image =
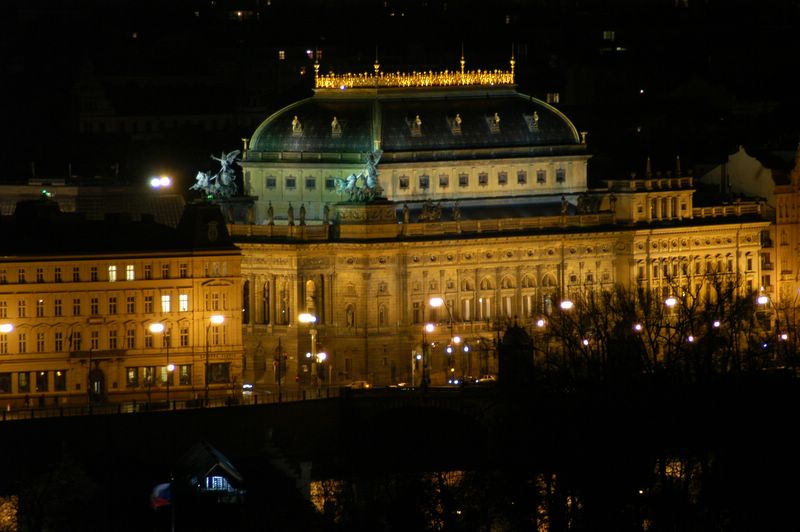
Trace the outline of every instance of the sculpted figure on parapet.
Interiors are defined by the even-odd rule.
[[[340,196],[345,196],[345,201],[367,203],[381,196],[383,191],[378,182],[378,175],[377,166],[382,154],[382,150],[377,150],[366,155],[366,160],[364,169],[357,175],[353,173],[345,179],[335,178],[336,190]]]
[[[212,155],[212,159],[220,162],[220,168],[216,173],[198,172],[196,179],[196,183],[189,188],[192,190],[201,190],[205,195],[217,198],[226,198],[234,196],[237,192],[237,186],[235,180],[235,169],[232,167],[240,161],[237,157],[241,153],[239,149],[229,153],[222,152],[219,158]]]

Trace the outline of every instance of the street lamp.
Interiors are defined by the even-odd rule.
[[[309,313],[303,313],[298,316],[298,320],[302,323],[310,324],[311,349],[310,353],[312,377],[315,383],[317,381],[316,372],[317,357],[316,348],[316,339],[317,331],[314,324],[317,322],[317,317]]]
[[[423,390],[427,390],[430,378],[429,371],[430,347],[427,338],[427,334],[435,331],[435,325],[432,323],[426,323],[423,328],[422,341],[422,377],[421,386]]]
[[[209,332],[212,325],[221,325],[224,321],[224,315],[212,315],[206,328],[206,336],[205,371],[205,404],[208,405],[209,395],[209,381],[210,383],[209,374]]]
[[[149,327],[150,332],[154,334],[159,334],[164,333],[162,340],[162,347],[166,345],[166,391],[166,401],[169,408],[170,403],[170,387],[172,379],[172,373],[176,367],[169,362],[169,355],[170,339],[168,331],[163,323],[152,323]]]

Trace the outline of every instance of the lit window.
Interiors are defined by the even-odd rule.
[[[135,280],[135,272],[134,265],[130,264],[126,265],[126,280],[129,281]]]
[[[556,92],[552,93],[547,93],[546,98],[547,103],[552,104],[558,104],[560,101],[560,94]]]
[[[164,313],[169,313],[171,310],[171,306],[170,295],[166,294],[165,294],[161,296],[161,311]]]
[[[116,265],[110,265],[108,268],[108,281],[111,282],[115,282],[117,279],[117,269]]]
[[[285,60],[285,51],[283,50],[279,50],[278,53],[278,59],[282,61]]]
[[[179,294],[179,312],[187,312],[189,309],[189,295],[187,294]]]

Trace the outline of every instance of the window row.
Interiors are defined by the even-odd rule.
[[[20,372],[16,373],[6,372],[0,372],[0,393],[39,393],[53,391],[67,391],[67,370],[53,370],[51,371],[43,370],[34,372]]]
[[[101,279],[101,269],[97,266],[88,267],[88,275],[85,267],[76,266],[71,268],[71,275],[69,269],[57,265],[51,269],[42,267],[21,267],[16,270],[16,282],[22,284],[34,279],[36,283],[52,282],[60,283],[69,280],[73,282],[89,281],[96,282],[102,280],[112,282],[123,280],[132,281],[138,278],[149,280],[154,279],[153,267],[150,263],[142,266],[138,271],[135,264],[127,264],[123,266],[115,265],[109,265],[104,268],[105,276]],[[172,279],[171,264],[163,263],[160,267],[160,279]],[[189,278],[189,273],[188,263],[180,263],[178,273],[179,278]],[[8,269],[0,269],[0,284],[8,284],[10,275]]]
[[[164,334],[153,333],[147,328],[140,330],[133,328],[107,330],[101,338],[101,330],[75,330],[55,331],[50,333],[22,331],[14,333],[0,334],[0,355],[9,354],[12,346],[16,347],[15,353],[75,352],[79,351],[108,349],[110,350],[143,348],[147,349],[176,347],[170,330],[166,329]],[[208,343],[215,346],[227,344],[227,327],[215,325],[208,328]],[[178,347],[188,347],[190,344],[189,327],[180,327],[178,337]]]
[[[176,385],[192,385],[192,364],[185,365],[178,365],[171,371],[165,366],[156,366],[126,367],[126,387],[130,388],[141,387]]]
[[[101,309],[101,297],[93,297],[87,298],[75,297],[67,299],[59,298],[52,299],[51,313],[47,313],[47,306],[44,299],[37,299],[33,306],[33,313],[29,312],[29,301],[22,299],[18,300],[16,306],[16,317],[20,318],[35,317],[43,317],[80,316],[87,312],[89,316],[128,314],[136,314],[139,309],[137,303],[137,296],[131,295],[123,298],[118,296],[108,296]],[[142,313],[151,314],[155,312],[157,302],[160,313],[183,312],[188,312],[190,308],[189,294],[178,294],[177,309],[173,304],[173,297],[169,294],[161,294],[160,296],[150,295],[143,296],[143,304]],[[227,301],[226,294],[206,294],[206,310],[222,310],[227,308]],[[5,319],[10,317],[9,301],[0,301],[0,319]]]
[[[431,176],[425,174],[418,176],[418,188],[423,190],[431,188]],[[457,183],[458,187],[470,187],[470,176],[466,173],[459,173],[457,177]],[[516,185],[528,185],[528,172],[524,170],[519,170],[516,175]],[[451,183],[449,174],[440,174],[438,177],[438,188],[449,188]],[[507,171],[500,171],[497,175],[497,185],[501,186],[505,186],[509,184],[509,176]],[[558,167],[555,171],[555,183],[563,183],[566,181],[566,170]],[[489,186],[489,174],[486,172],[480,172],[477,176],[477,182],[479,186]],[[547,170],[537,170],[535,174],[537,184],[547,184]],[[401,175],[398,179],[398,185],[401,190],[410,189],[410,177]]]

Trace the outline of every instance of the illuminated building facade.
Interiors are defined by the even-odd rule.
[[[171,400],[204,398],[207,368],[211,397],[230,394],[237,385],[241,390],[241,326],[240,251],[231,243],[218,208],[188,204],[176,229],[154,222],[151,217],[110,216],[93,222],[78,214],[61,212],[54,200],[42,199],[19,202],[13,215],[0,217],[4,238],[0,269],[0,394],[3,408],[79,406],[94,403],[133,401],[166,401],[168,382]],[[211,316],[223,316],[223,323],[211,323]]]
[[[664,292],[699,287],[704,276],[736,278],[744,290],[759,290],[761,275],[760,251],[763,232],[770,229],[760,203],[744,201],[723,205],[694,205],[694,178],[681,172],[679,160],[670,172],[607,181],[602,188],[588,188],[586,136],[553,106],[515,90],[513,59],[509,71],[465,71],[463,58],[459,72],[383,73],[376,62],[374,72],[355,75],[318,74],[315,94],[268,117],[245,143],[243,166],[245,191],[254,201],[248,222],[228,225],[243,254],[245,352],[254,372],[247,377],[270,384],[279,378],[303,382],[367,380],[379,385],[420,378],[412,361],[419,353],[428,353],[431,382],[444,383],[448,369],[455,366],[459,374],[479,375],[497,370],[492,341],[506,324],[516,321],[527,328],[564,298],[612,288],[644,286]],[[345,188],[352,173],[355,187],[365,187],[363,170],[369,153],[379,156],[378,181],[385,199],[362,202]],[[315,376],[306,353],[325,351],[328,356]],[[318,317],[313,329],[296,319],[301,312]],[[438,324],[432,332],[422,333],[426,321]],[[434,296],[445,302],[436,309],[429,304]]]

